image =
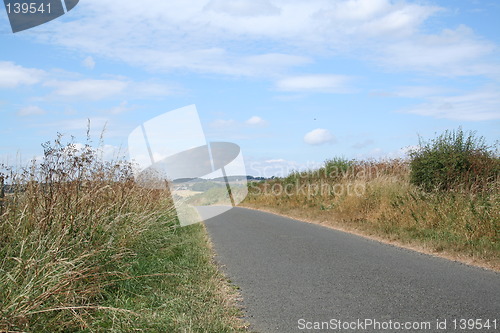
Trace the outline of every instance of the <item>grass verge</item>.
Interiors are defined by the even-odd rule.
[[[497,180],[491,182],[487,190],[478,192],[458,190],[454,191],[425,191],[410,183],[409,164],[404,161],[395,160],[381,162],[351,161],[337,166],[328,161],[321,169],[293,173],[287,177],[258,182],[254,182],[249,185],[249,194],[243,205],[250,208],[261,209],[299,219],[326,225],[426,252],[497,270],[500,270],[500,194]]]
[[[88,143],[83,147],[71,143],[63,144],[60,136],[52,143],[44,144],[44,158],[28,167],[15,170],[6,166],[0,166],[0,178],[4,184],[0,199],[0,332],[233,332],[244,331],[244,324],[238,319],[239,311],[233,302],[234,292],[214,265],[206,232],[201,224],[182,228],[178,225],[168,191],[143,188],[134,182],[131,165],[124,161],[106,162],[99,158],[99,152]]]
[[[128,311],[118,313],[102,312],[92,324],[107,332],[126,332],[130,331],[157,332],[246,332],[243,320],[238,319],[240,312],[235,306],[236,292],[219,272],[212,260],[212,254],[203,224],[199,224],[173,229],[167,225],[160,224],[150,229],[132,246],[135,256],[130,258],[125,265],[129,278],[118,281],[111,287],[106,289],[104,305]]]

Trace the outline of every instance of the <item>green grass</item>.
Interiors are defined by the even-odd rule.
[[[148,189],[135,184],[130,165],[125,161],[106,162],[101,160],[89,143],[81,150],[71,143],[63,144],[59,136],[53,143],[44,144],[44,160],[18,170],[0,165],[0,176],[9,186],[9,194],[1,198],[0,215],[0,332],[233,332],[244,331],[244,324],[238,318],[240,313],[234,301],[236,295],[212,261],[212,253],[203,225],[199,224],[183,228],[179,226],[168,190]]]
[[[132,247],[136,255],[124,265],[127,269],[127,275],[138,278],[129,278],[114,284],[112,288],[106,289],[106,306],[128,310],[134,313],[121,312],[117,313],[103,312],[94,325],[103,331],[114,332],[142,331],[147,332],[245,332],[243,322],[236,318],[242,313],[234,305],[235,291],[218,271],[212,260],[212,253],[209,247],[205,230],[202,223],[186,227],[173,229],[168,225],[159,225],[147,231]]]

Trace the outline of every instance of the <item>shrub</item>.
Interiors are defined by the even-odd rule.
[[[410,153],[411,161],[410,165],[411,169],[410,178],[411,182],[427,191],[459,189],[476,191],[490,188],[497,185],[498,177],[500,170],[500,161],[491,147],[487,146],[483,137],[478,137],[475,132],[466,133],[460,128],[455,131],[447,131],[431,141],[424,141],[420,139],[419,148]]]
[[[283,184],[300,184],[302,179],[305,178],[307,178],[307,175],[298,171],[294,170],[289,175],[284,178],[283,179]]]
[[[320,171],[320,172],[324,171],[328,178],[338,179],[347,176],[355,164],[355,162],[342,157],[336,157],[325,161],[324,166]]]

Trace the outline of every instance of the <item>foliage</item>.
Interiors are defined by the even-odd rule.
[[[3,199],[0,214],[0,332],[106,332],[141,331],[153,321],[155,331],[187,331],[212,327],[214,331],[235,331],[234,310],[221,296],[221,288],[226,288],[211,261],[209,249],[203,228],[188,228],[180,232],[171,200],[167,190],[148,189],[137,185],[134,180],[131,166],[126,160],[103,161],[100,148],[93,148],[89,137],[86,144],[64,143],[60,134],[55,141],[43,144],[44,157],[27,167],[16,170],[6,166],[0,166],[0,177],[9,185],[9,191]],[[157,304],[175,303],[176,298],[183,300],[168,312]],[[215,314],[212,318],[204,314],[210,310]],[[209,301],[210,307],[203,304],[201,299]]]
[[[462,189],[475,191],[491,189],[492,184],[496,185],[500,171],[500,160],[491,148],[486,145],[483,137],[477,137],[474,132],[466,133],[460,128],[455,131],[447,131],[431,141],[423,141],[421,138],[419,147],[411,153],[411,171],[410,178],[411,182],[427,191],[440,190]]]

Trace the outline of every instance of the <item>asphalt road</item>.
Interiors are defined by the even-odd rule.
[[[219,264],[232,282],[240,287],[247,319],[251,324],[251,331],[260,332],[500,332],[500,274],[381,243],[354,235],[262,212],[240,208],[234,208],[227,212],[205,221],[207,229],[212,240]],[[204,216],[216,213],[219,207],[199,207],[200,213]],[[489,321],[490,328],[484,327]]]

